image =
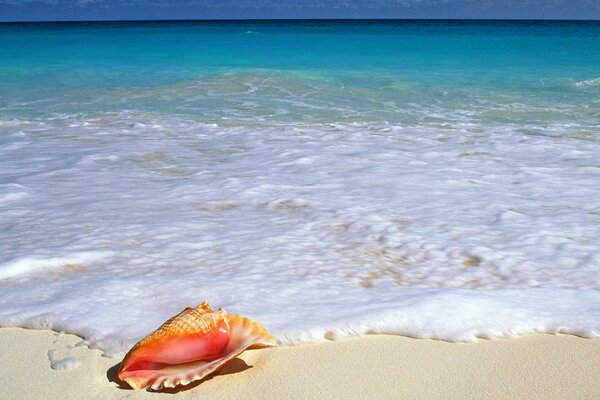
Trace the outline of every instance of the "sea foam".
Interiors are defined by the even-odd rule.
[[[376,21],[242,22],[217,23],[192,22],[4,25],[0,35],[0,75],[0,325],[51,329],[80,334],[88,345],[117,356],[178,311],[208,299],[212,305],[259,320],[283,344],[334,339],[350,335],[385,333],[463,341],[541,332],[600,337],[600,123],[598,81],[600,24],[588,22]]]
[[[285,345],[369,333],[387,333],[463,341],[536,332],[570,333],[591,337],[600,337],[600,258],[595,239],[600,235],[598,141],[567,136],[531,135],[494,127],[475,133],[470,129],[366,124],[280,127],[232,126],[198,123],[192,120],[148,119],[129,130],[126,113],[108,125],[77,117],[20,130],[11,141],[29,140],[29,146],[1,153],[6,165],[3,189],[28,193],[17,201],[6,203],[0,214],[4,227],[2,243],[0,323],[77,333],[109,355],[123,354],[134,342],[184,307],[209,299],[212,305],[259,320]],[[37,159],[35,166],[24,166],[23,160]]]

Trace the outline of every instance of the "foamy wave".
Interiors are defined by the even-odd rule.
[[[598,337],[600,304],[598,197],[600,142],[589,135],[582,141],[576,134],[579,122],[546,124],[551,135],[523,133],[520,124],[430,123],[400,125],[381,121],[279,123],[233,120],[209,123],[189,118],[151,116],[124,112],[97,117],[65,115],[26,127],[5,127],[5,142],[27,145],[0,147],[3,164],[0,184],[5,193],[29,193],[30,197],[5,202],[0,210],[2,245],[0,324],[56,329],[76,333],[110,354],[118,354],[179,310],[204,300],[261,321],[283,344],[377,332],[455,340],[514,335],[531,332],[566,332]]]
[[[0,279],[12,278],[25,275],[36,274],[44,271],[64,268],[68,269],[76,266],[80,267],[86,264],[96,262],[110,256],[111,252],[99,252],[90,251],[86,252],[80,252],[67,255],[68,256],[43,258],[39,257],[21,257],[0,263]]]
[[[594,78],[576,82],[575,85],[579,87],[595,87],[600,86],[600,77],[596,78]]]

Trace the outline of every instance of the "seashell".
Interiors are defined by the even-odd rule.
[[[233,359],[246,349],[276,346],[276,341],[260,324],[237,314],[228,315],[222,308],[215,312],[210,307],[207,301],[194,308],[187,308],[167,321],[163,325],[133,346],[122,361],[118,374],[119,379],[126,382],[135,390],[146,388],[155,390],[189,384],[194,381],[202,379]]]

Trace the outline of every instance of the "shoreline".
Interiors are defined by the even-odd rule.
[[[121,358],[102,357],[100,350],[77,345],[82,339],[78,336],[46,330],[34,330],[19,328],[0,328],[0,357],[2,364],[0,383],[7,398],[16,399],[47,398],[116,399],[127,398],[134,394],[136,398],[171,398],[174,392],[181,398],[230,399],[258,398],[271,399],[285,398],[352,399],[374,398],[447,399],[536,399],[593,399],[600,391],[600,340],[567,335],[536,334],[510,339],[481,340],[475,343],[457,343],[390,335],[370,335],[334,341],[247,351],[217,374],[198,383],[159,392],[133,391],[119,385],[115,378]],[[74,369],[52,370],[51,359],[60,366],[63,359],[73,357],[81,363]],[[67,367],[75,362],[71,360],[61,364]]]

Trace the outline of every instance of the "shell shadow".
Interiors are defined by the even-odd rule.
[[[106,371],[106,376],[109,382],[115,383],[117,384],[119,389],[128,390],[133,390],[132,388],[118,378],[118,371],[120,367],[121,363],[120,362],[114,365]]]
[[[200,380],[196,381],[184,386],[179,385],[174,388],[166,388],[153,392],[175,394],[193,389],[202,383],[210,380],[219,375],[227,375],[239,373],[251,368],[245,361],[239,358],[235,358],[211,374]],[[109,381],[117,384],[119,389],[128,390],[134,390],[123,382],[118,379],[118,371],[121,363],[118,363],[107,370],[106,375]]]

